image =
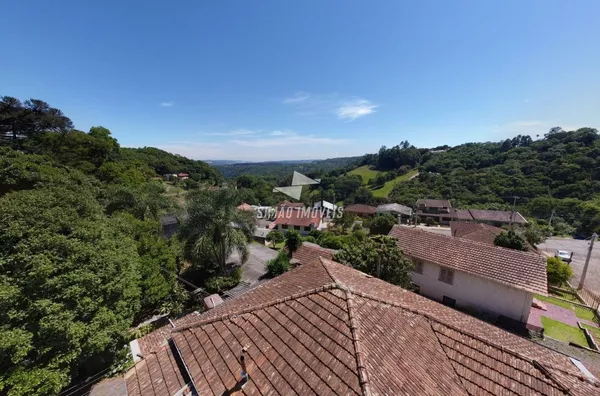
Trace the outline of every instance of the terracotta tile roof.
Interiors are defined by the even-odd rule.
[[[137,340],[140,349],[140,353],[144,356],[153,352],[166,345],[170,337],[171,330],[173,327],[170,323],[157,329]],[[173,321],[173,324],[178,325],[182,325],[196,321],[201,314],[197,312],[193,312]]]
[[[421,199],[417,200],[417,206],[423,206],[427,207],[440,208],[444,207],[447,208],[451,208],[451,205],[449,200],[437,199]]]
[[[454,237],[467,239],[492,245],[494,245],[494,240],[496,236],[500,234],[503,230],[500,228],[481,223],[465,222],[453,222],[450,223],[451,231],[451,235]]]
[[[493,395],[500,394],[533,395],[565,395],[568,388],[574,396],[600,393],[600,383],[587,378],[567,357],[445,306],[332,261],[322,259],[302,266],[277,278],[246,294],[255,293],[250,302],[243,298],[231,300],[227,311],[215,316],[213,310],[202,316],[200,321],[174,329],[173,338],[199,394],[223,394],[237,390],[240,373],[239,355],[242,345],[249,345],[247,356],[247,370],[251,379],[243,389],[243,394],[363,394]],[[319,286],[307,290],[310,284]]]
[[[468,209],[474,220],[479,221],[487,221],[509,223],[512,213],[511,211],[488,210]],[[513,223],[520,224],[524,224],[528,222],[519,212],[515,212],[514,216]]]
[[[397,239],[398,245],[406,255],[421,260],[426,261],[484,278],[516,288],[539,294],[546,295],[548,290],[546,274],[546,263],[543,257],[534,253],[520,251],[493,246],[487,244],[425,231],[414,228],[395,225],[389,235]]]
[[[473,218],[468,209],[454,209],[454,218],[460,220],[473,220]]]
[[[185,381],[180,368],[176,360],[172,349],[174,346],[169,343],[148,355],[125,374],[125,378],[127,389],[127,396],[160,396],[173,395],[185,388],[181,395],[191,395],[191,388],[188,388]]]
[[[274,222],[274,224],[279,225],[285,225],[302,226],[307,227],[312,224],[316,227],[318,227],[321,220],[321,216],[319,211],[307,210],[279,210],[277,213],[277,217]]]
[[[296,202],[296,203],[285,200],[280,202],[275,205],[278,208],[288,208],[286,207],[295,208],[303,208],[305,207],[304,203],[300,202]]]
[[[243,389],[243,394],[363,394],[493,395],[502,394],[527,395],[565,395],[585,396],[600,394],[600,383],[588,378],[565,356],[443,305],[340,264],[321,258],[301,266],[274,279],[195,318],[195,322],[179,326],[172,332],[172,337],[199,394],[219,394],[236,390],[240,376],[239,356],[242,345],[249,345],[246,367],[251,379]],[[134,373],[128,373],[128,387],[134,375],[138,384],[145,384],[143,395],[170,395],[162,385],[167,382],[164,372],[169,360],[159,356],[168,348],[164,347],[136,365]],[[183,384],[183,375],[171,384]],[[598,372],[600,368],[586,366],[591,372]],[[130,396],[138,389],[133,381]],[[162,364],[157,366],[153,356]]]
[[[369,205],[361,204],[352,204],[344,207],[344,211],[352,213],[369,214],[375,214],[377,209],[378,208]]]
[[[327,259],[333,259],[333,255],[337,252],[333,249],[323,248],[316,244],[308,242],[304,242],[299,249],[293,253],[293,258],[299,261],[301,265],[313,262],[314,261],[318,261],[320,256]]]

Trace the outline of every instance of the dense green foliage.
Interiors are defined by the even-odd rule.
[[[287,250],[290,257],[292,257],[293,253],[297,250],[299,249],[302,244],[302,238],[298,231],[294,230],[289,230],[285,235],[285,246]]]
[[[387,213],[385,214],[379,215],[374,218],[369,226],[369,230],[372,235],[387,235],[392,228],[397,222],[397,220],[392,214]]]
[[[381,235],[366,238],[360,242],[343,246],[334,256],[335,261],[349,265],[356,269],[373,276],[377,276],[379,267],[379,278],[388,282],[402,287],[408,289],[411,284],[411,272],[413,268],[412,262],[404,257],[394,238]]]
[[[511,249],[523,251],[527,251],[528,247],[526,242],[524,238],[519,234],[511,230],[507,231],[503,231],[495,237],[494,241],[494,245]]]
[[[275,259],[269,260],[265,265],[267,272],[267,277],[274,277],[282,274],[289,271],[290,267],[289,256],[284,251],[280,251],[278,255]]]
[[[541,225],[547,224],[554,210],[553,223],[559,226],[559,233],[563,233],[565,226],[575,227],[575,234],[586,237],[595,231],[600,231],[600,139],[596,129],[582,128],[576,131],[566,132],[559,128],[554,128],[541,139],[533,141],[529,136],[520,136],[497,143],[468,143],[451,148],[441,147],[436,150],[417,149],[404,145],[390,149],[380,150],[379,154],[365,156],[363,162],[374,164],[385,170],[393,165],[397,167],[401,164],[420,167],[420,176],[413,180],[397,184],[389,197],[396,202],[411,206],[420,198],[440,198],[451,199],[454,207],[464,207],[494,209],[510,209],[513,196],[518,196],[517,208],[521,213],[538,219]]]
[[[211,185],[221,179],[218,172],[201,161],[193,161],[152,148],[138,149],[122,149],[107,128],[93,126],[88,133],[75,130],[70,120],[59,111],[38,100],[23,102],[3,96],[0,100],[0,394],[17,395],[55,395],[75,378],[94,374],[112,364],[122,353],[131,326],[155,313],[179,314],[188,295],[175,279],[182,265],[179,255],[181,249],[177,239],[164,240],[160,235],[159,215],[176,208],[177,204],[166,196],[163,182],[154,180],[166,172],[188,172],[196,182]]]
[[[570,280],[573,275],[573,271],[569,264],[563,262],[560,258],[554,257],[549,257],[547,260],[547,269],[548,283],[552,285],[558,286],[562,286],[566,284],[566,282]]]
[[[277,230],[271,230],[267,235],[266,240],[273,243],[273,244],[277,244],[282,242],[285,240],[285,236],[281,231]]]
[[[183,244],[184,257],[190,262],[196,271],[204,277],[225,275],[228,271],[227,260],[235,250],[238,253],[243,264],[248,259],[249,255],[247,244],[252,238],[255,226],[253,213],[236,209],[238,199],[236,191],[232,189],[221,189],[216,191],[201,190],[192,192],[188,195],[186,206],[187,217],[182,223],[179,236]]]
[[[242,175],[250,175],[273,180],[278,180],[290,177],[294,170],[304,174],[322,174],[334,169],[342,168],[347,166],[356,164],[361,157],[341,157],[329,159],[309,161],[273,162],[243,163],[219,165],[214,165],[223,175],[226,179],[234,179]]]

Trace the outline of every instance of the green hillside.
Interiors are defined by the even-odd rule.
[[[349,172],[349,174],[361,176],[363,181],[362,185],[367,185],[370,180],[376,177],[378,171],[371,169],[369,165],[363,165]]]
[[[407,173],[403,175],[397,177],[387,182],[380,188],[374,189],[370,188],[373,193],[373,197],[387,197],[395,186],[400,182],[409,180],[410,178],[418,173],[418,170],[412,170]]]

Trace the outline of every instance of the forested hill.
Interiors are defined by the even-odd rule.
[[[497,143],[468,143],[453,147],[439,147],[434,150],[418,149],[406,143],[388,149],[384,147],[376,154],[364,156],[362,164],[369,164],[383,172],[403,167],[417,167],[420,172],[419,178],[406,182],[397,184],[388,199],[412,206],[418,198],[450,198],[454,207],[474,207],[492,209],[509,209],[516,195],[517,208],[527,216],[546,222],[552,217],[554,225],[564,224],[574,228],[574,235],[588,237],[593,231],[600,232],[600,142],[598,131],[592,128],[582,128],[575,131],[565,131],[559,128],[553,128],[540,139],[534,141],[528,136],[520,136]]]
[[[218,184],[222,178],[218,171],[202,161],[194,161],[153,148],[132,149],[120,147],[107,128],[93,127],[86,133],[75,129],[70,119],[57,109],[40,100],[21,101],[10,97],[0,97],[0,395],[56,395],[75,380],[116,370],[126,364],[129,329],[157,312],[177,316],[188,301],[187,293],[176,281],[175,275],[182,267],[181,250],[177,240],[161,238],[159,220],[162,213],[176,209],[178,204],[167,192],[161,175],[182,172],[189,173],[191,178],[170,187],[189,189]]]
[[[329,159],[309,161],[287,162],[269,162],[247,163],[242,163],[219,165],[215,165],[225,178],[232,179],[242,175],[251,175],[266,178],[274,181],[284,179],[291,176],[294,170],[303,173],[322,174],[337,168],[342,168],[352,164],[358,163],[361,157],[341,157]]]

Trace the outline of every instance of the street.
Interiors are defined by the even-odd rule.
[[[574,276],[570,282],[572,286],[577,287],[582,273],[589,246],[589,240],[579,240],[568,238],[551,237],[545,243],[539,244],[537,248],[552,255],[558,250],[565,250],[574,253],[571,266],[573,268]],[[600,243],[596,241],[589,266],[585,282],[585,287],[589,290],[600,295]]]

